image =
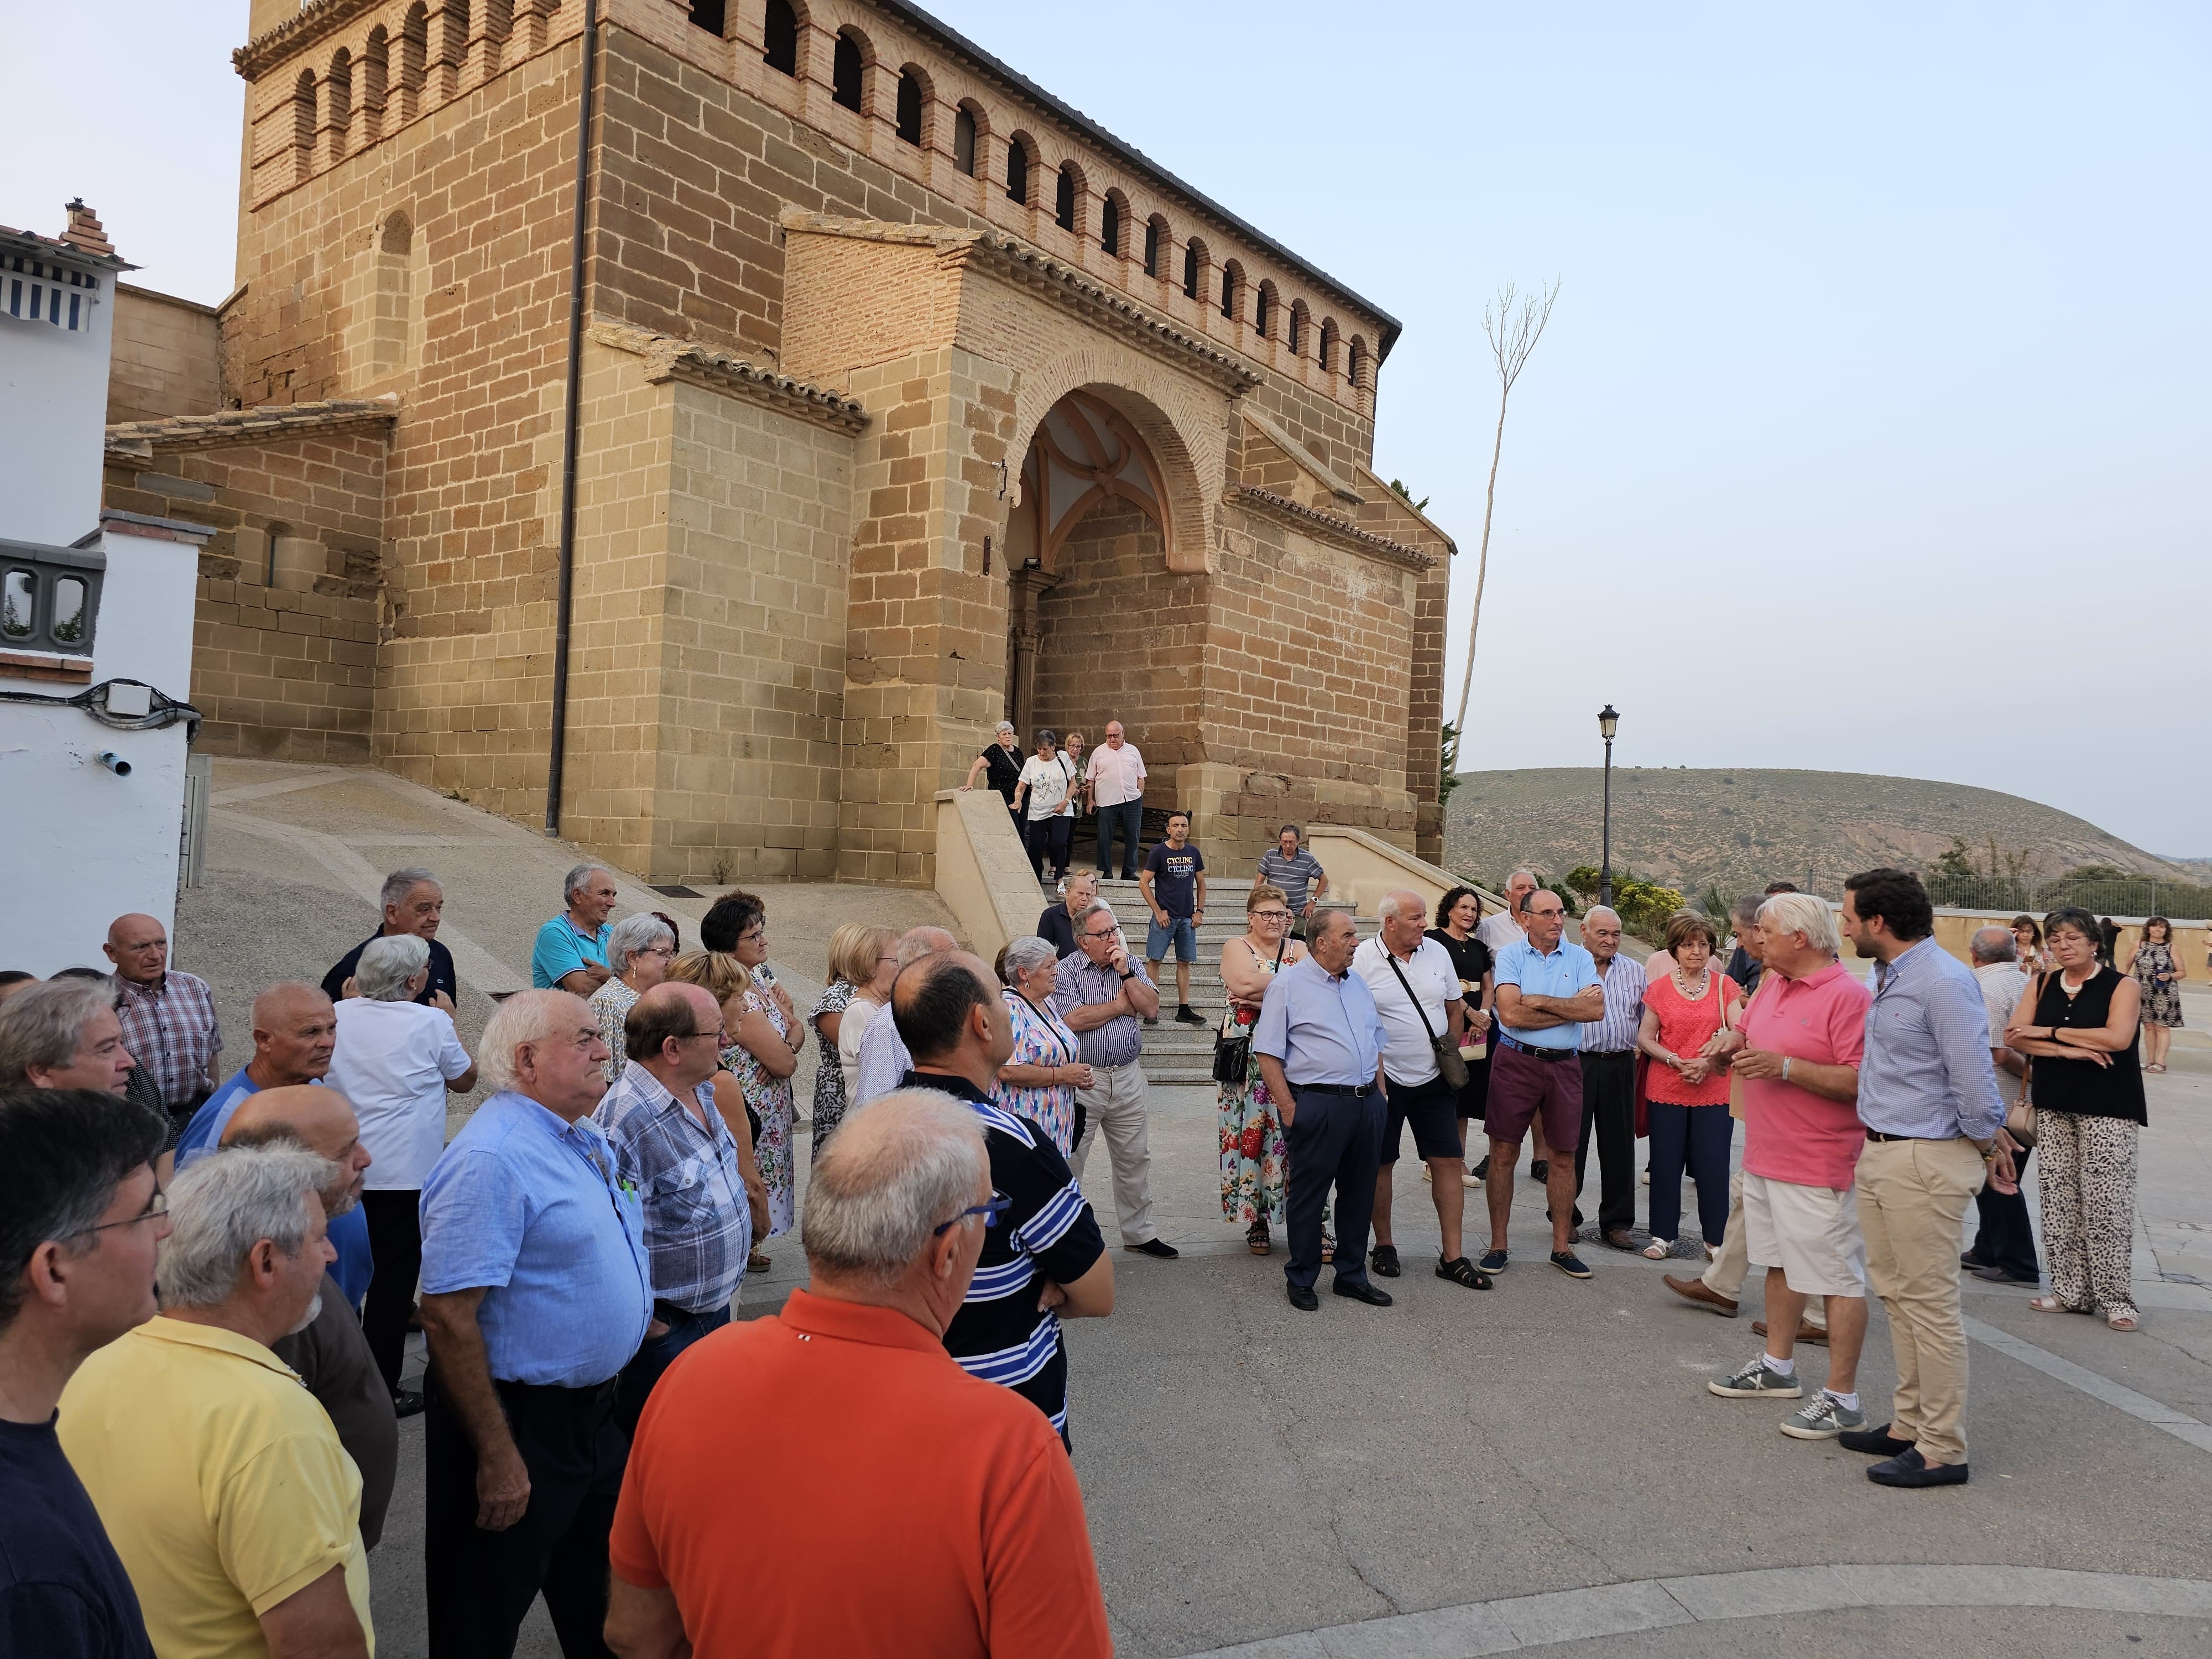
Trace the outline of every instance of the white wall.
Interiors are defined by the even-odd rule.
[[[66,546],[95,528],[100,501],[106,410],[114,312],[113,273],[102,270],[88,331],[74,332],[51,324],[0,316],[0,538]]]

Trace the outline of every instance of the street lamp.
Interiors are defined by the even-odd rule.
[[[1610,861],[1610,780],[1613,744],[1620,717],[1609,702],[1597,716],[1605,747],[1603,811],[1603,845],[1601,874],[1601,903],[1611,907],[1613,896]]]

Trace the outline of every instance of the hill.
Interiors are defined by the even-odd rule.
[[[2001,854],[2028,854],[2023,873],[2044,880],[2084,865],[2107,865],[2162,880],[2192,882],[2202,877],[2185,862],[2154,856],[2076,817],[2017,796],[1962,785],[1868,775],[1796,770],[1616,769],[1613,776],[1613,863],[1692,893],[1715,883],[1724,891],[1754,890],[1773,878],[1788,878],[1818,892],[1839,891],[1844,875],[1887,863],[1925,870],[1960,837],[1984,861],[1992,836]],[[1447,863],[1489,880],[1499,880],[1516,865],[1528,864],[1553,875],[1600,860],[1602,772],[1594,767],[1464,773],[1450,799],[1446,832]]]

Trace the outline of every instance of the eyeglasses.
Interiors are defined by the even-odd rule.
[[[149,1200],[148,1206],[137,1215],[118,1221],[95,1224],[76,1230],[64,1237],[76,1237],[113,1229],[131,1227],[167,1215],[169,1208],[168,1196],[166,1192],[157,1188]]]
[[[1117,927],[1103,931],[1096,930],[1087,930],[1083,936],[1087,939],[1102,939],[1112,938],[1118,931]]]
[[[738,943],[757,942],[765,939],[764,925],[758,925],[742,933],[738,938]]]
[[[1288,910],[1272,909],[1255,910],[1251,913],[1255,920],[1268,921],[1286,921],[1291,918]]]
[[[995,1194],[989,1202],[967,1208],[952,1218],[933,1229],[933,1236],[940,1237],[970,1217],[981,1216],[987,1228],[996,1227],[1000,1218],[1011,1206],[1012,1200],[1005,1195]]]
[[[712,1041],[718,1048],[727,1045],[729,1039],[726,1029],[708,1032],[697,1032],[678,1041],[707,1039]]]

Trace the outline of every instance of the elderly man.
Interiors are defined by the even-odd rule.
[[[326,1270],[315,1315],[306,1327],[269,1345],[323,1406],[362,1476],[360,1523],[364,1547],[376,1547],[395,1484],[398,1445],[398,1408],[363,1329],[337,1282]],[[326,1219],[339,1218],[358,1207],[371,1156],[361,1142],[356,1116],[346,1099],[331,1087],[296,1086],[261,1091],[242,1104],[225,1131],[225,1147],[278,1146],[310,1152],[325,1160],[331,1174],[318,1194]]]
[[[428,1340],[425,1534],[428,1646],[432,1656],[511,1656],[523,1617],[541,1590],[565,1655],[599,1653],[606,1603],[606,1541],[627,1446],[614,1414],[617,1377],[637,1352],[653,1316],[652,1285],[638,1194],[617,1176],[616,1157],[592,1113],[605,1092],[605,1048],[589,1005],[568,992],[535,991],[510,997],[486,1024],[478,1066],[490,1094],[438,1159],[422,1191],[422,1323]]]
[[[164,925],[152,916],[136,913],[119,917],[112,924],[103,949],[114,969],[118,1016],[125,1046],[157,1088],[163,1109],[179,1130],[216,1085],[222,1040],[210,986],[197,975],[168,968],[168,940]]]
[[[1032,1401],[1066,1440],[1066,1357],[1060,1320],[1110,1315],[1115,1301],[1114,1274],[1094,1213],[1052,1141],[1028,1120],[1004,1112],[992,1102],[998,1071],[1012,1050],[1012,1034],[1006,1002],[988,968],[973,955],[939,952],[902,971],[894,988],[891,1010],[916,1060],[902,1087],[934,1089],[966,1102],[983,1123],[994,1188],[1007,1203],[985,1241],[975,1280],[944,1335],[948,1352],[970,1373],[1016,1391]]]
[[[1060,958],[1064,961],[1079,949],[1073,919],[1098,898],[1098,876],[1088,870],[1072,872],[1064,884],[1063,901],[1047,907],[1041,914],[1036,933],[1054,945]]]
[[[1840,1437],[1844,1449],[1881,1456],[1867,1472],[1875,1483],[1905,1489],[1966,1483],[1970,1473],[1962,1421],[1967,1391],[1967,1355],[1959,1295],[1958,1245],[1968,1200],[1982,1185],[1990,1165],[2003,1181],[2012,1178],[2011,1159],[1997,1139],[2005,1114],[1988,1047],[1987,1015],[1973,975],[1934,942],[1932,906],[1917,876],[1884,867],[1846,879],[1842,930],[1859,956],[1878,963],[1860,1070],[1856,1113],[1867,1133],[1854,1182],[1871,1282],[1889,1315],[1898,1381],[1888,1425]]]
[[[1121,879],[1132,882],[1137,878],[1146,769],[1138,748],[1127,742],[1121,722],[1109,720],[1104,729],[1104,741],[1092,751],[1084,775],[1095,812],[1098,876],[1105,879],[1114,872],[1114,842],[1117,833],[1121,840]]]
[[[136,1061],[125,1044],[112,994],[105,981],[62,978],[32,985],[0,1004],[0,1089],[90,1089],[123,1096]]]
[[[1146,1079],[1141,1064],[1142,1021],[1156,1018],[1160,1001],[1154,983],[1131,963],[1111,908],[1096,901],[1076,920],[1079,953],[1060,964],[1052,1000],[1054,1009],[1079,1039],[1081,1061],[1091,1067],[1092,1083],[1075,1094],[1084,1127],[1073,1162],[1079,1181],[1092,1142],[1103,1137],[1109,1152],[1122,1247],[1164,1260],[1176,1259],[1180,1253],[1159,1237],[1152,1222]]]
[[[1275,846],[1260,855],[1251,890],[1265,885],[1275,885],[1283,890],[1292,917],[1292,932],[1303,939],[1316,906],[1328,893],[1328,878],[1314,854],[1302,847],[1300,826],[1288,822],[1281,826]]]
[[[669,1364],[689,1346],[726,1323],[744,1274],[754,1231],[738,1146],[716,1106],[710,1082],[720,1069],[720,1051],[729,1040],[714,994],[698,985],[672,982],[649,988],[633,1004],[625,1020],[626,1067],[592,1112],[614,1154],[619,1179],[641,1196],[644,1241],[650,1262],[653,1305],[644,1342],[620,1375],[616,1413],[626,1437],[633,1434],[647,1399]]]
[[[302,1150],[223,1149],[179,1174],[170,1194],[172,1232],[160,1251],[156,1280],[162,1312],[88,1358],[61,1395],[58,1434],[137,1590],[154,1649],[167,1659],[210,1659],[241,1654],[365,1659],[372,1649],[366,1552],[358,1524],[362,1479],[323,1408],[271,1350],[278,1341],[312,1323],[331,1252],[318,1192],[334,1179],[325,1161]]]
[[[1801,1439],[1829,1439],[1866,1428],[1856,1389],[1856,1369],[1867,1326],[1866,1254],[1854,1188],[1855,1168],[1867,1140],[1855,1109],[1869,994],[1836,960],[1839,942],[1830,907],[1819,898],[1792,892],[1767,899],[1758,914],[1762,990],[1751,999],[1735,1030],[1718,1034],[1711,1052],[1729,1056],[1744,1099],[1746,1136],[1740,1183],[1748,1260],[1765,1266],[1765,1342],[1762,1353],[1734,1375],[1707,1386],[1723,1398],[1801,1398],[1793,1346],[1810,1297],[1824,1297],[1831,1356],[1827,1384],[1813,1401],[1781,1421],[1782,1433]]]
[[[154,1316],[155,1254],[170,1227],[153,1164],[166,1137],[157,1118],[106,1091],[70,1090],[0,1094],[0,1645],[11,1653],[48,1659],[151,1659],[137,1592],[56,1432],[56,1407],[65,1386],[86,1358]]]
[[[1979,1224],[1973,1244],[1960,1261],[1978,1278],[1997,1283],[2031,1285],[2041,1283],[2032,1223],[2021,1184],[2030,1154],[2001,1131],[2003,1144],[2014,1158],[2016,1176],[2001,1189],[1997,1181],[1988,1182],[1976,1196]],[[1969,946],[1988,1018],[1992,1061],[1999,1072],[2024,1079],[2027,1070],[2025,1057],[2004,1045],[2004,1032],[2031,982],[2017,961],[2017,941],[2008,927],[1993,925],[1977,931]]]
[[[896,1089],[914,1062],[897,1029],[896,1020],[872,1019],[862,1038],[856,1061],[854,1107],[863,1105]],[[902,934],[895,950],[896,965],[899,971],[932,955],[958,950],[958,940],[946,929],[925,925]]]
[[[362,952],[374,939],[411,935],[422,939],[429,949],[428,981],[413,1000],[453,1012],[458,995],[458,983],[452,953],[437,938],[445,900],[442,887],[430,870],[409,866],[386,876],[379,894],[383,920],[379,932],[349,951],[324,976],[321,988],[334,1003],[355,994],[347,984],[356,975]]]
[[[1379,903],[1380,932],[1355,949],[1352,971],[1365,983],[1383,1026],[1386,1118],[1374,1199],[1372,1273],[1394,1279],[1403,1271],[1393,1234],[1393,1184],[1406,1125],[1412,1124],[1417,1156],[1425,1161],[1441,1233],[1436,1275],[1472,1289],[1489,1289],[1492,1282],[1466,1261],[1462,1243],[1464,1194],[1457,1091],[1442,1078],[1435,1040],[1446,1036],[1455,1051],[1464,1020],[1457,974],[1449,951],[1425,935],[1426,904],[1420,894],[1402,889],[1386,894]]]
[[[1480,1264],[1485,1273],[1503,1272],[1509,1263],[1508,1231],[1512,1200],[1512,1176],[1522,1137],[1531,1124],[1540,1124],[1545,1142],[1556,1152],[1578,1144],[1583,1117],[1582,1075],[1577,1059],[1581,1028],[1605,1018],[1604,996],[1589,951],[1564,939],[1565,908],[1559,896],[1545,889],[1528,893],[1522,909],[1528,932],[1499,951],[1494,969],[1499,1038],[1492,1060],[1486,1125],[1491,1147],[1486,1186],[1492,1245]],[[1588,1279],[1592,1273],[1571,1249],[1576,1175],[1567,1159],[1554,1156],[1546,1172],[1553,1239],[1551,1263],[1571,1278]]]
[[[1476,936],[1489,946],[1494,958],[1507,947],[1524,939],[1526,929],[1524,909],[1529,896],[1536,890],[1537,882],[1534,872],[1524,868],[1512,871],[1504,890],[1505,907],[1487,915],[1476,929]]]
[[[586,999],[611,975],[606,962],[608,921],[617,900],[617,888],[612,873],[602,866],[581,864],[571,869],[563,881],[564,912],[543,923],[536,937],[532,955],[532,985],[536,989],[559,988]]]
[[[1285,1129],[1290,1160],[1285,1206],[1289,1251],[1285,1273],[1287,1299],[1303,1312],[1317,1310],[1316,1283],[1322,1261],[1322,1218],[1332,1183],[1336,1192],[1334,1293],[1376,1306],[1390,1306],[1394,1298],[1369,1281],[1366,1253],[1386,1114],[1382,1056],[1386,1030],[1366,983],[1350,970],[1358,939],[1352,917],[1340,909],[1316,915],[1306,957],[1273,974],[1252,1038],[1253,1051]]]
[[[900,1652],[962,1659],[1020,1653],[1106,1659],[1113,1646],[1073,1467],[1036,1411],[946,1361],[946,1334],[966,1313],[985,1249],[1009,1231],[976,1115],[936,1092],[896,1093],[848,1117],[812,1169],[802,1231],[811,1278],[775,1314],[714,1334],[654,1395],[633,1449],[610,1549],[614,1577],[607,1627],[610,1646],[624,1656],[747,1652],[778,1659]],[[757,1508],[729,1500],[728,1471],[776,1497],[778,1521],[800,1537],[836,1538],[836,1549],[779,1554],[758,1547]]]
[[[1636,1041],[1647,981],[1643,965],[1620,952],[1623,927],[1618,914],[1607,905],[1589,908],[1582,920],[1581,938],[1593,961],[1603,1000],[1603,1017],[1580,1027],[1578,1053],[1583,1101],[1582,1124],[1575,1151],[1575,1189],[1578,1200],[1585,1183],[1588,1154],[1594,1138],[1597,1146],[1602,1186],[1596,1226],[1603,1243],[1617,1249],[1633,1253],[1637,1188],[1635,1108]]]

